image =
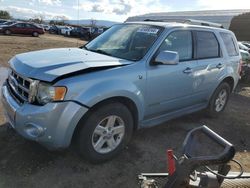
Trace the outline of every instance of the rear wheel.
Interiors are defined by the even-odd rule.
[[[9,30],[5,30],[4,34],[7,35],[11,35],[11,31]]]
[[[34,32],[33,31],[32,36],[37,37],[39,36],[39,33],[38,32]]]
[[[106,161],[111,159],[119,153],[128,143],[132,135],[133,129],[133,118],[131,113],[126,106],[120,103],[115,102],[108,104],[99,106],[90,112],[87,118],[79,121],[81,128],[77,136],[77,143],[78,149],[81,155],[88,160],[94,163],[98,163]]]
[[[207,109],[208,113],[209,116],[213,117],[217,117],[220,113],[224,111],[225,108],[228,101],[231,89],[229,84],[225,82],[223,82],[218,86],[210,100],[209,105]]]

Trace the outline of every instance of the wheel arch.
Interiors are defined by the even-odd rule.
[[[224,78],[221,83],[226,82],[224,83],[228,83],[230,87],[230,91],[232,92],[234,88],[235,81],[234,81],[233,77],[229,76],[225,78]]]
[[[232,76],[229,76],[219,79],[220,80],[218,85],[215,86],[213,90],[210,94],[208,99],[208,103],[210,101],[214,93],[219,86],[223,83],[228,83],[230,87],[230,92],[233,92],[234,87],[235,83],[235,81],[233,77]]]
[[[97,108],[106,104],[115,103],[113,102],[118,102],[124,105],[128,108],[131,113],[133,117],[134,127],[133,129],[136,130],[138,129],[139,115],[138,107],[137,106],[135,102],[131,99],[127,97],[121,96],[117,96],[115,97],[111,97],[98,102],[99,103],[94,104],[88,111],[87,113],[83,115],[83,116],[79,121],[74,130],[74,132],[71,139],[73,142],[79,132],[79,131],[82,127],[82,124],[80,124],[80,121],[82,121],[84,122],[92,112],[96,110],[96,108]]]

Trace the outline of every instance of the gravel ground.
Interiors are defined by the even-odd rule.
[[[86,188],[90,187],[103,188],[107,187],[111,188],[124,187],[130,188],[137,187],[137,175],[142,172],[165,172],[167,167],[166,162],[166,148],[173,148],[176,154],[180,156],[182,143],[188,131],[195,127],[206,125],[231,142],[236,146],[237,152],[236,159],[240,160],[246,170],[250,172],[250,141],[249,137],[250,133],[250,84],[240,84],[237,89],[236,93],[232,94],[231,98],[225,111],[220,117],[211,119],[207,117],[201,112],[196,113],[170,121],[156,127],[140,130],[136,132],[127,148],[116,158],[111,161],[104,164],[94,165],[89,163],[82,159],[70,147],[68,150],[53,152],[47,150],[38,144],[24,139],[8,128],[3,118],[2,109],[0,105],[0,187],[23,188],[36,187],[40,188],[47,187],[82,187]],[[77,43],[83,43],[83,41],[50,35],[45,35],[40,38],[14,36],[8,37],[4,36],[0,36],[0,65],[7,67],[6,61],[15,54],[25,51],[46,48],[70,46],[76,46]],[[0,67],[0,84],[3,80],[6,70]]]

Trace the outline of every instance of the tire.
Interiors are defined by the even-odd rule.
[[[208,116],[213,117],[218,117],[224,110],[227,104],[230,94],[231,89],[229,84],[225,82],[223,82],[217,87],[210,100],[209,104],[207,108]]]
[[[7,29],[7,30],[4,31],[4,34],[7,35],[11,35],[11,31]]]
[[[82,156],[89,161],[93,163],[99,163],[104,162],[111,159],[117,155],[128,143],[132,135],[133,131],[133,117],[131,113],[126,106],[120,103],[116,102],[112,102],[104,105],[101,105],[90,111],[86,118],[83,118],[79,123],[80,129],[76,136],[76,143],[77,149]],[[108,127],[111,127],[109,131]]]
[[[38,37],[39,35],[39,33],[37,32],[33,32],[32,35],[34,37]]]

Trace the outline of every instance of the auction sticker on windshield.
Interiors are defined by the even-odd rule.
[[[150,34],[157,34],[159,30],[160,29],[155,28],[143,27],[145,28],[140,28],[136,31],[138,32]]]

